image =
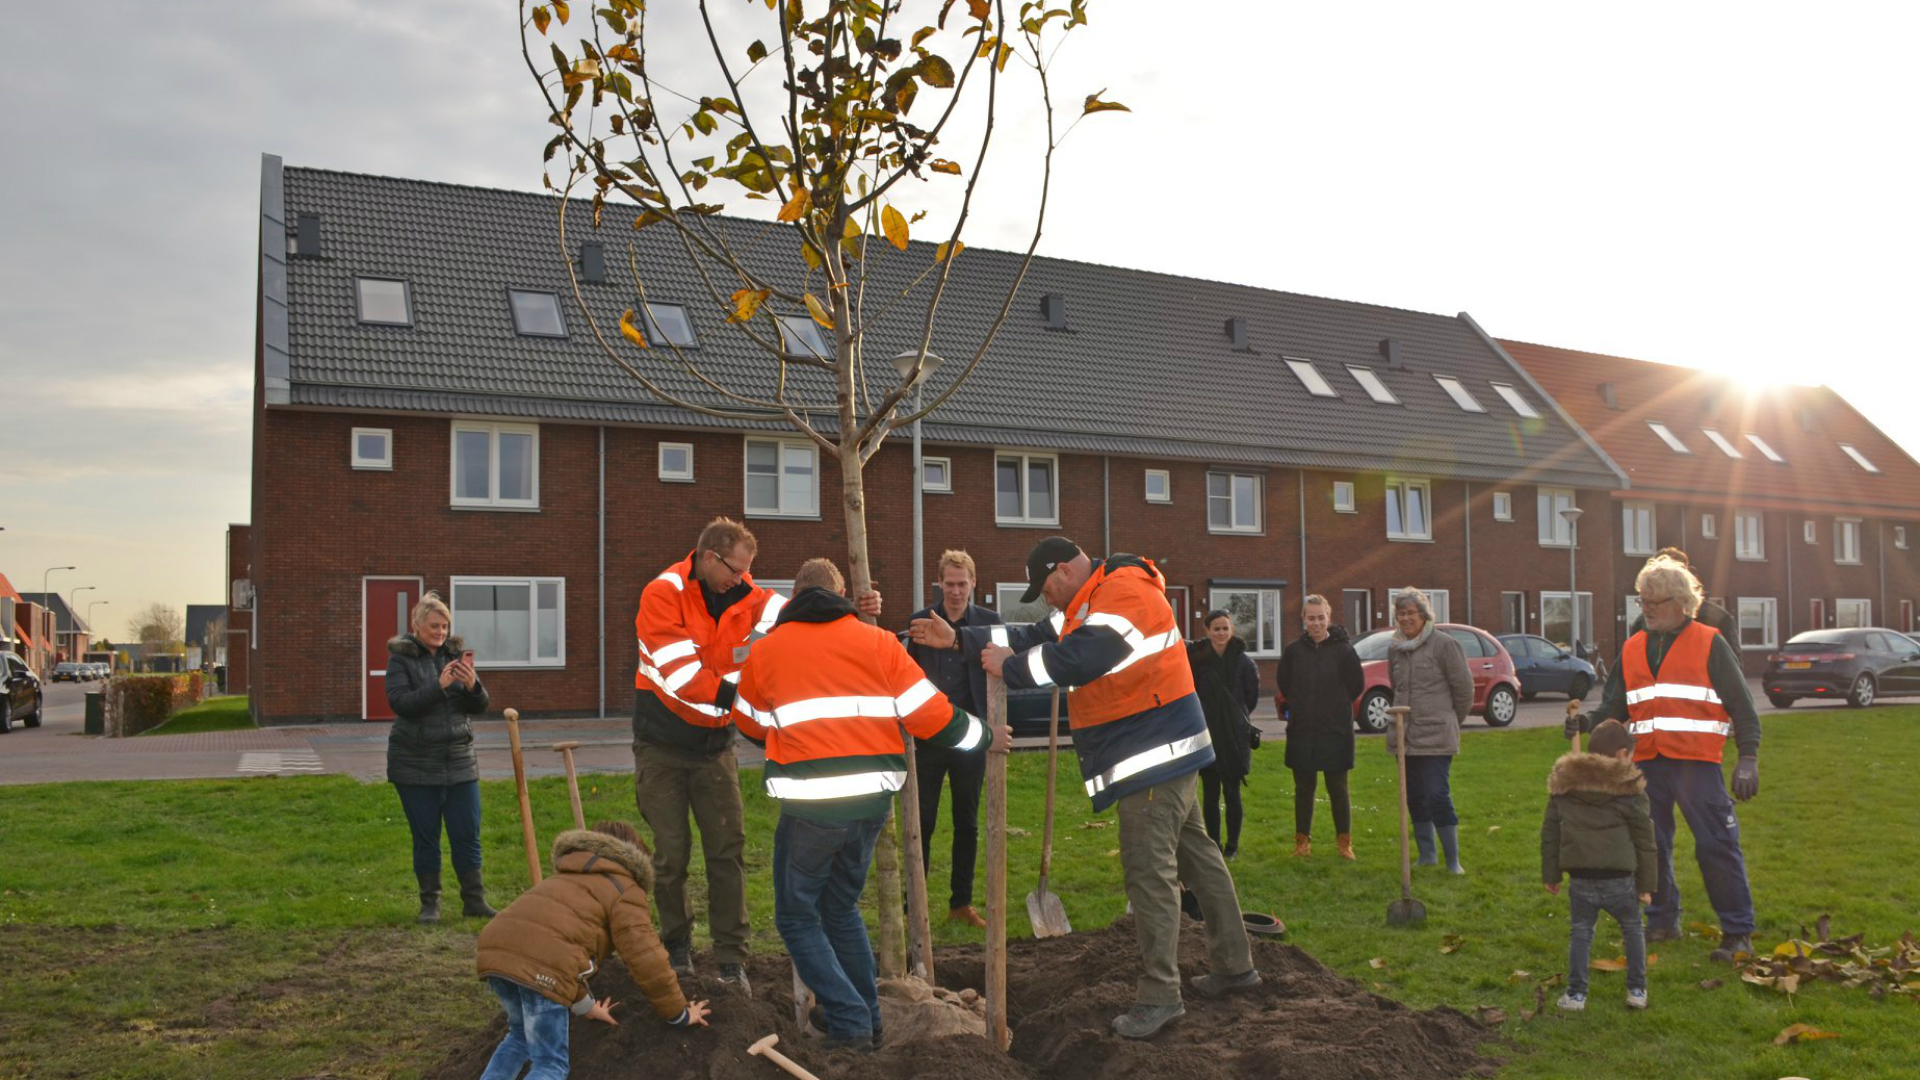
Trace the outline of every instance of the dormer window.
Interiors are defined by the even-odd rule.
[[[1310,360],[1285,358],[1285,362],[1313,397],[1338,397],[1337,393],[1318,371]]]
[[[1707,436],[1709,440],[1729,458],[1739,459],[1744,457],[1737,448],[1716,430],[1711,428],[1702,428],[1703,433]]]
[[[1491,384],[1496,393],[1513,409],[1515,413],[1525,418],[1539,418],[1539,414],[1530,403],[1518,393],[1514,387],[1509,384],[1496,382]]]
[[[1839,447],[1844,452],[1859,466],[1870,473],[1880,473],[1879,469],[1856,448],[1850,444],[1840,443]]]
[[[1685,454],[1691,454],[1690,450],[1667,426],[1659,422],[1649,421],[1648,426],[1666,445],[1676,453]]]
[[[1434,379],[1447,393],[1460,408],[1465,411],[1483,413],[1487,411],[1457,378],[1443,375],[1435,375]]]

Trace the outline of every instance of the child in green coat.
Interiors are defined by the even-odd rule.
[[[1641,912],[1657,885],[1656,848],[1645,779],[1632,761],[1634,738],[1620,722],[1609,719],[1594,728],[1587,753],[1571,752],[1557,759],[1549,778],[1549,797],[1541,834],[1542,878],[1548,892],[1558,895],[1562,874],[1568,875],[1571,922],[1566,990],[1556,1003],[1561,1010],[1583,1010],[1587,999],[1589,954],[1595,926],[1602,911],[1612,915],[1620,925],[1627,961],[1627,1007],[1639,1010],[1647,1007],[1646,947]]]

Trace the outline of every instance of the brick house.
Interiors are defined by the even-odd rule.
[[[1920,594],[1920,465],[1836,394],[1826,387],[1747,388],[1723,376],[1668,365],[1516,342],[1502,344],[1626,471],[1632,484],[1611,494],[1616,536],[1610,618],[1622,628],[1638,614],[1633,579],[1648,553],[1675,545],[1688,552],[1711,596],[1737,615],[1746,670],[1757,675],[1776,645],[1809,628],[1876,625],[1913,633]]]
[[[718,514],[745,519],[760,540],[755,576],[777,586],[808,556],[845,557],[836,465],[776,420],[721,420],[663,405],[602,356],[570,289],[569,264],[603,333],[635,302],[625,245],[645,269],[656,334],[683,343],[710,370],[752,386],[768,365],[719,315],[666,229],[633,230],[612,215],[597,232],[584,205],[570,217],[563,256],[549,196],[296,168],[264,156],[251,522],[229,532],[230,628],[249,629],[250,664],[230,660],[261,722],[384,716],[384,647],[424,588],[449,598],[457,631],[476,647],[496,705],[534,715],[629,712],[634,674],[632,622],[640,587],[687,552],[699,527]],[[1300,596],[1324,592],[1354,630],[1383,624],[1393,587],[1433,589],[1442,617],[1499,630],[1566,626],[1569,532],[1556,510],[1574,504],[1590,510],[1577,556],[1581,591],[1611,595],[1612,515],[1599,512],[1628,479],[1472,318],[1441,316],[1055,259],[1036,259],[980,372],[925,423],[925,557],[962,546],[981,567],[980,599],[1014,619],[1028,546],[1051,532],[1072,536],[1091,552],[1133,551],[1159,560],[1186,626],[1214,605],[1232,610],[1271,688],[1274,655],[1297,632]],[[903,431],[870,460],[865,476],[873,573],[888,597],[884,623],[899,629],[912,609],[912,457]],[[1018,257],[972,248],[956,263],[932,351],[965,358],[992,322]],[[921,246],[871,257],[876,282],[901,284],[930,258]],[[869,356],[887,357],[914,341],[908,319],[879,319],[866,330]],[[637,360],[678,393],[702,394],[657,348]]]

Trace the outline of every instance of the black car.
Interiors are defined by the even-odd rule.
[[[1516,676],[1520,682],[1523,697],[1531,699],[1540,693],[1565,693],[1573,702],[1583,699],[1597,680],[1593,665],[1543,637],[1527,634],[1509,634],[1498,637],[1513,659]]]
[[[5,694],[0,697],[0,733],[10,732],[14,721],[18,720],[28,727],[39,727],[42,719],[43,705],[40,680],[20,658],[10,653],[0,653],[0,664],[4,665]]]
[[[1800,698],[1843,698],[1854,707],[1866,707],[1881,697],[1920,695],[1920,645],[1901,633],[1879,628],[1813,630],[1794,636],[1769,658],[1761,683],[1772,705],[1784,709]]]
[[[88,674],[82,664],[71,662],[63,662],[56,664],[51,674],[51,682],[81,682],[87,680]]]

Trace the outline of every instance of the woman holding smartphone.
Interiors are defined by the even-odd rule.
[[[496,913],[485,901],[482,881],[478,773],[469,714],[486,712],[489,698],[475,671],[473,655],[451,631],[451,612],[436,593],[427,592],[411,612],[411,632],[391,639],[385,681],[388,703],[398,717],[390,730],[386,775],[397,791],[412,834],[413,863],[419,889],[421,924],[438,922],[441,885],[440,833],[446,830],[465,915],[490,917]]]

